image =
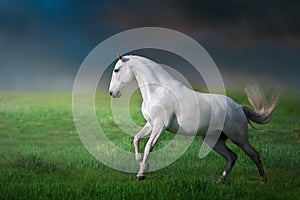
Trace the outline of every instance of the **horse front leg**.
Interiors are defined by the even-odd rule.
[[[134,143],[135,151],[136,160],[141,164],[143,160],[142,154],[140,152],[140,139],[150,134],[152,129],[151,125],[149,123],[145,123],[147,124],[135,135],[133,143]]]
[[[140,169],[137,175],[137,176],[136,180],[138,181],[146,179],[145,178],[144,173],[148,171],[149,170],[149,166],[148,161],[150,153],[157,142],[162,133],[165,129],[164,124],[160,122],[159,123],[155,123],[155,124],[153,127],[152,132],[148,141],[145,148],[144,155],[143,159],[140,165]]]

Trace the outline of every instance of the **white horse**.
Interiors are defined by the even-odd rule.
[[[199,93],[188,88],[175,79],[158,64],[151,60],[143,57],[130,55],[131,56],[119,56],[119,59],[115,66],[112,76],[109,89],[110,94],[113,98],[117,98],[121,97],[121,91],[127,84],[135,78],[138,84],[143,99],[142,110],[143,115],[147,122],[140,132],[135,135],[134,142],[136,158],[140,165],[140,169],[137,175],[137,181],[145,179],[144,173],[148,171],[148,159],[151,151],[161,135],[165,130],[184,135],[197,135],[205,137],[205,142],[221,155],[227,160],[227,166],[219,180],[220,182],[224,182],[235,163],[237,156],[225,143],[228,138],[239,147],[253,160],[257,167],[262,181],[265,182],[267,178],[260,160],[259,154],[248,141],[248,124],[249,120],[261,124],[267,123],[271,118],[275,108],[279,99],[279,95],[275,97],[269,106],[265,102],[263,93],[256,87],[249,87],[245,89],[249,101],[254,108],[254,111],[247,107],[238,104],[230,98],[223,95]],[[214,130],[215,132],[205,135],[212,116],[217,116],[222,113],[226,112],[224,125],[222,130]],[[144,157],[140,152],[140,139],[146,135],[150,135],[144,151]],[[197,116],[195,112],[201,112]],[[226,101],[221,101],[222,97]]]

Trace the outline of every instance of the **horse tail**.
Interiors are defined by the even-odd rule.
[[[274,93],[269,104],[267,104],[264,93],[263,92],[257,85],[249,85],[245,87],[245,92],[247,96],[248,100],[254,109],[254,110],[251,109],[246,106],[242,106],[244,112],[250,124],[250,120],[258,124],[265,124],[269,122],[271,120],[274,113],[276,107],[279,101],[282,89],[278,92],[274,92]]]

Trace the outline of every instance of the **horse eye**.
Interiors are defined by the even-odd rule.
[[[121,69],[115,69],[114,72],[116,72],[116,73]]]

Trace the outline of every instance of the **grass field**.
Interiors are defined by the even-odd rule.
[[[203,159],[198,158],[199,148],[202,143],[201,139],[197,138],[185,154],[173,164],[159,171],[148,173],[145,182],[135,182],[135,175],[116,171],[107,167],[91,156],[79,139],[73,123],[71,99],[71,93],[26,93],[0,92],[0,199],[142,199],[296,199],[300,199],[300,115],[299,96],[287,91],[283,95],[274,119],[260,130],[250,129],[250,141],[259,152],[268,177],[267,184],[262,185],[255,165],[241,150],[229,142],[229,144],[238,155],[238,160],[230,176],[225,184],[216,184],[216,181],[224,170],[226,163],[222,157],[213,152]],[[112,119],[110,107],[110,97],[105,94],[97,94],[96,106],[99,122],[109,138],[117,145],[133,152],[132,137],[121,132]],[[136,122],[141,125],[145,123],[139,110],[141,98],[136,94],[131,101],[131,114]],[[245,95],[239,92],[228,92],[229,95],[242,104],[248,104]],[[165,132],[157,148],[162,146],[174,136]]]

